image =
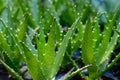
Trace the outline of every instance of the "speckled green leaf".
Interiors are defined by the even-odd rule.
[[[39,32],[39,35],[37,35],[38,38],[36,40],[37,44],[38,56],[38,60],[42,63],[43,63],[43,59],[44,59],[43,55],[45,54],[45,46],[46,40],[45,42],[44,32],[41,26]]]
[[[62,61],[65,54],[65,51],[67,47],[69,40],[73,32],[76,27],[76,26],[79,21],[80,17],[76,19],[76,20],[71,27],[71,29],[69,29],[65,37],[64,37],[60,47],[59,48],[57,53],[55,54],[57,54],[55,58],[54,63],[51,74],[50,73],[51,76],[49,77],[53,78],[54,75],[55,77],[55,75],[58,71],[60,67]]]
[[[18,40],[20,41],[24,41],[25,39],[25,35],[27,28],[27,19],[28,15],[25,20],[24,20],[20,26],[20,28],[18,34]]]
[[[72,52],[70,53],[74,54],[77,49],[81,46],[83,37],[83,30],[84,32],[83,24],[80,22],[78,22],[76,30],[79,32],[76,33],[74,32],[73,36],[76,36],[72,38],[71,43]]]
[[[1,20],[7,32],[9,33],[10,36],[12,39],[13,40],[13,43],[14,45],[12,45],[13,47],[15,49],[13,50],[10,48],[11,49],[11,52],[10,51],[6,53],[9,54],[8,57],[13,61],[13,63],[15,63],[15,65],[19,68],[22,60],[23,60],[23,55],[22,54],[23,51],[22,51],[22,48],[16,36],[14,35],[14,32],[12,31],[12,29],[10,30],[9,27],[5,23],[3,20]],[[9,44],[5,44],[6,45],[9,46]],[[11,59],[12,57],[13,59]],[[8,39],[6,38],[6,39]],[[15,52],[17,52],[15,53]],[[4,45],[4,44],[3,44]],[[5,48],[6,49],[6,48]],[[10,56],[11,55],[11,56]]]
[[[104,54],[100,62],[100,64],[103,64],[110,56],[113,51],[114,48],[117,43],[117,41],[119,36],[116,31],[115,33],[114,31],[114,34],[111,39]],[[120,25],[119,23],[117,30],[120,31]]]
[[[40,63],[41,64],[39,64],[42,69],[42,70],[44,74],[47,78],[48,79],[50,78],[48,76],[50,75],[49,72],[50,71],[47,66],[49,65],[47,63],[49,62],[46,62],[45,58],[46,60],[45,55],[45,48],[46,40],[45,42],[44,32],[42,28],[42,26],[39,31],[40,33],[38,34],[41,34],[36,36],[39,38],[36,38],[37,46],[38,55],[38,59]]]
[[[92,27],[91,22],[92,21],[88,20],[86,25],[83,39],[82,44],[82,55],[83,61],[85,64],[89,64],[93,63],[93,38]]]
[[[45,74],[42,72],[42,68],[39,64],[39,61],[38,60],[29,49],[24,43],[22,43],[24,51],[24,52],[26,63],[28,67],[28,72],[29,70],[31,77],[32,75],[33,80],[46,80],[47,77],[43,75]]]
[[[12,52],[9,45],[6,40],[3,36],[3,34],[0,30],[0,47],[1,45],[4,51],[5,49],[5,51],[8,56],[9,58],[10,56],[11,61],[13,57],[12,56],[14,55],[11,54]]]
[[[30,6],[28,5],[28,1],[24,1],[20,0],[19,3],[21,4],[19,4],[23,12],[24,13],[28,13],[29,15],[28,19],[27,17],[27,22],[30,27],[35,28],[37,27],[37,25],[32,14],[30,10]]]
[[[100,29],[98,21],[98,18],[96,16],[97,20],[96,18],[93,23],[94,27],[93,34],[93,41],[94,41],[93,45],[94,47],[93,46],[95,52],[96,50],[99,45],[101,37]]]
[[[53,64],[55,56],[55,28],[54,30],[55,26],[53,25],[54,21],[53,22],[51,26],[50,24],[51,29],[50,27],[50,32],[48,36],[48,41],[45,46],[45,51],[44,56],[45,54],[44,59],[45,57],[44,61],[45,60],[47,64],[48,70],[52,68],[53,66]]]
[[[26,34],[26,43],[29,48],[32,52],[33,54],[34,52],[34,55],[38,56],[37,55],[37,50],[36,50],[34,45],[33,45],[31,40],[29,36]]]
[[[14,44],[15,45],[16,45],[20,53],[21,55],[22,53],[22,51],[21,46],[16,35],[14,34],[14,30],[13,32],[11,27],[10,29],[5,23],[2,19],[1,21],[3,24],[5,28],[13,40]],[[19,54],[19,53],[18,52],[18,54]]]
[[[38,18],[39,20],[38,14],[39,16],[38,11],[39,10],[38,7],[40,4],[39,5],[40,1],[36,0],[29,0],[28,3],[29,7],[30,5],[30,10],[33,15],[33,19],[34,18],[36,23],[38,23]]]
[[[106,27],[104,31],[101,43],[99,45],[101,46],[98,47],[98,51],[95,52],[96,60],[96,64],[99,65],[102,58],[103,56],[104,58],[103,54],[104,55],[108,45],[111,35],[113,27],[113,24],[111,20],[109,23],[109,28],[108,26],[104,26]]]

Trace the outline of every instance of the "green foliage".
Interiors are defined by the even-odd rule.
[[[94,80],[100,77],[115,64],[120,57],[119,53],[115,59],[114,58],[110,64],[109,61],[116,46],[117,42],[119,43],[119,36],[120,30],[119,17],[120,9],[116,9],[115,12],[108,13],[108,14],[101,12],[102,5],[99,12],[99,9],[97,13],[94,6],[96,2],[92,0],[78,0],[18,0],[14,0],[14,2],[11,0],[0,0],[0,15],[1,19],[0,28],[0,56],[1,62],[10,73],[19,80],[23,80],[19,71],[20,67],[22,67],[22,63],[25,62],[29,72],[33,80],[52,80],[60,70],[60,68],[64,68],[72,66],[75,71],[67,72],[70,74],[66,74],[64,79],[68,80],[77,74],[83,77],[82,70],[87,68],[89,76],[84,76],[89,80]],[[75,53],[78,49],[82,49],[82,54],[79,58],[74,60],[73,57]],[[77,64],[81,59],[86,66],[80,69]],[[117,47],[120,47],[119,44]]]
[[[117,16],[115,15],[119,14],[117,12],[119,12],[119,8],[118,11],[116,11],[116,13],[111,21],[107,22],[106,26],[105,24],[105,28],[102,32],[102,35],[101,32],[100,33],[98,25],[96,26],[95,27],[93,23],[92,25],[92,23],[89,19],[86,25],[83,39],[82,46],[82,56],[83,60],[86,65],[89,64],[93,64],[93,66],[88,69],[89,74],[92,74],[90,75],[89,75],[88,80],[93,80],[99,77],[100,75],[101,77],[101,73],[105,70],[107,66],[109,66],[108,60],[109,60],[112,53],[117,42],[119,35],[114,31],[112,36],[112,33],[115,23],[115,20]],[[116,25],[116,28],[119,32],[120,28],[119,25]],[[92,21],[97,23],[96,19],[94,20]],[[101,37],[101,39],[98,38]],[[99,47],[96,47],[97,46]]]

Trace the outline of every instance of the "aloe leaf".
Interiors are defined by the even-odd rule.
[[[0,45],[2,48],[4,52],[5,50],[5,54],[4,55],[6,63],[7,63],[13,68],[16,70],[17,70],[16,66],[18,65],[14,65],[15,54],[14,56],[13,53],[11,49],[9,44],[8,44],[6,40],[3,36],[3,34],[0,30]],[[8,62],[13,62],[11,64]],[[17,59],[16,61],[18,61]]]
[[[20,9],[18,8],[14,14],[13,19],[16,20],[17,20],[18,14],[19,16]]]
[[[14,24],[12,17],[12,12],[10,8],[12,7],[8,4],[6,9],[8,14],[7,17],[8,22],[6,22],[8,26],[9,25],[13,30],[15,28],[13,22]]]
[[[56,0],[58,1],[53,1],[53,4],[58,15],[59,17],[65,9],[67,7],[65,5],[67,1],[63,0]]]
[[[47,77],[46,77],[42,71],[42,69],[40,65],[39,66],[39,61],[38,60],[33,54],[31,50],[23,43],[22,44],[24,51],[24,52],[26,63],[28,67],[28,72],[29,70],[31,77],[32,75],[33,80],[46,80]]]
[[[102,71],[100,75],[104,74],[106,72],[109,70],[111,69],[109,68],[112,68],[120,58],[120,54],[119,52],[116,56],[108,66],[103,70]]]
[[[55,26],[53,25],[54,21],[53,22],[51,26],[50,24],[51,30],[50,28],[50,32],[48,36],[48,42],[46,44],[45,49],[45,53],[44,56],[45,54],[44,59],[45,57],[44,61],[45,60],[47,64],[48,70],[52,68],[53,66],[53,64],[55,56],[55,28],[54,30]]]
[[[96,76],[96,74],[99,74],[97,73],[96,72],[97,68],[95,62],[94,61],[95,57],[94,54],[95,56],[94,49],[96,45],[94,44],[96,44],[96,40],[94,40],[95,36],[93,35],[95,34],[93,29],[94,29],[92,25],[92,21],[91,23],[90,20],[88,20],[86,25],[84,34],[82,44],[82,58],[83,62],[87,65],[88,64],[93,64],[93,66],[89,68],[88,69],[88,73],[90,74],[89,77],[91,80],[94,80]]]
[[[50,26],[50,32],[47,34],[49,34],[48,37],[48,42],[46,43],[45,50],[45,54],[44,59],[45,57],[44,61],[45,59],[47,66],[45,67],[48,67],[48,70],[52,68],[53,68],[53,63],[56,55],[55,52],[55,48],[58,46],[60,46],[56,44],[60,42],[60,30],[58,24],[57,26],[57,22],[55,18],[54,20],[53,18],[52,23]],[[49,73],[49,72],[48,71],[48,73]]]
[[[75,6],[77,5],[75,5],[73,0],[68,1],[70,2],[66,2],[67,9],[68,11],[69,12],[66,14],[70,16],[68,18],[70,17],[71,21],[68,19],[68,21],[71,22],[72,20],[72,24],[78,16],[77,14],[76,7]]]
[[[31,14],[28,18],[27,22],[31,27],[36,28],[37,26],[36,22],[34,20],[32,15]]]
[[[78,16],[77,13],[76,8],[75,10],[75,5],[73,1],[73,0],[68,1],[70,2],[64,1],[63,4],[65,4],[65,8],[60,16],[61,18],[64,22],[63,24],[67,24],[69,26],[73,25],[72,24]],[[78,14],[79,14],[79,13],[78,12]]]
[[[99,65],[100,63],[100,62],[104,56],[106,50],[110,39],[113,27],[113,22],[112,21],[108,22],[110,23],[109,28],[107,25],[106,27],[104,31],[104,32],[103,36],[102,41],[99,45],[101,46],[98,47],[98,51],[95,52],[96,60],[96,64]]]
[[[7,53],[10,53],[11,56],[9,57],[14,59],[11,61],[15,62],[13,61],[17,62],[19,62],[15,64],[19,67],[19,64],[21,64],[21,62],[23,59],[23,55],[20,55],[23,53],[21,45],[18,41],[18,40],[12,31],[12,29],[11,31],[7,25],[6,25],[4,21],[1,20],[5,28],[11,37],[13,41],[15,46],[14,45],[15,48],[13,49],[15,49],[13,53],[12,51]],[[6,49],[6,48],[5,47],[5,49]],[[15,53],[16,52],[18,53]],[[13,56],[13,54],[14,54],[14,55]]]
[[[86,25],[83,39],[82,44],[82,54],[83,62],[86,64],[92,64],[93,62],[93,55],[94,57],[93,50],[93,39],[92,26],[90,20],[88,20]]]
[[[0,19],[6,29],[12,38],[16,46],[18,47],[20,54],[22,54],[22,50],[19,42],[18,41],[18,40],[12,31],[12,29],[10,30],[9,28],[2,19]]]
[[[0,44],[4,50],[5,50],[7,55],[11,58],[12,61],[13,57],[12,56],[14,55],[11,54],[12,52],[9,45],[6,40],[3,36],[3,32],[0,31]]]
[[[41,63],[41,67],[45,68],[44,69],[44,73],[45,72],[47,71],[46,75],[47,77],[50,73],[50,71],[49,71],[53,66],[53,64],[55,56],[55,48],[56,44],[55,46],[56,43],[54,43],[58,40],[57,36],[58,37],[56,33],[59,33],[55,31],[59,31],[57,30],[56,30],[58,26],[55,25],[55,21],[53,21],[53,22],[50,26],[50,32],[47,34],[48,38],[47,44],[45,41],[44,33],[42,27],[40,29],[40,36],[38,41],[37,39],[38,51],[38,57]]]
[[[23,78],[16,72],[5,63],[1,60],[0,61],[9,72],[15,77],[19,80],[23,80]]]
[[[45,4],[46,8],[48,8],[51,13],[55,16],[57,21],[59,22],[59,17],[56,11],[54,5],[53,7],[53,2],[48,0],[45,0],[44,6]]]
[[[92,66],[92,64],[89,64],[81,68],[76,70],[76,71],[73,72],[65,78],[65,80],[69,80],[74,76],[83,70],[87,68]]]
[[[21,12],[20,8],[17,8],[17,10],[15,10],[14,14],[13,12],[11,18],[13,19],[13,23],[14,27],[13,27],[16,33],[17,33],[17,32],[16,28],[17,30],[19,26],[18,24],[20,24],[20,19],[22,15],[21,16]]]
[[[93,33],[93,38],[94,44],[93,42],[94,48],[93,46],[95,52],[98,47],[101,39],[100,27],[98,22],[98,18],[97,16],[93,22],[94,25],[95,23]]]
[[[28,3],[28,4],[30,8],[31,13],[33,14],[33,18],[35,19],[35,22],[38,22],[38,5],[40,5],[38,2],[40,1],[36,0],[30,0],[32,1],[29,0]]]
[[[19,30],[17,31],[19,31],[18,34],[18,40],[20,41],[24,41],[25,39],[25,35],[27,28],[27,19],[28,15],[27,14],[26,18],[22,23]]]
[[[99,43],[99,47],[98,47],[96,52],[95,53],[96,59],[96,63],[98,66],[99,62],[100,60],[101,62],[101,60],[104,56],[106,49],[108,45],[111,34],[113,26],[114,26],[116,18],[117,18],[119,12],[119,8],[116,13],[114,15],[112,19],[112,20],[109,21],[107,25],[106,27],[105,25],[105,28],[102,39],[101,41],[103,42]]]
[[[76,26],[79,21],[80,17],[78,17],[75,21],[71,27],[70,31],[69,29],[68,31],[62,42],[60,47],[59,48],[55,58],[54,63],[50,77],[50,78],[54,78],[52,77],[55,76],[55,75],[58,71],[59,69],[64,56],[65,52],[66,49],[70,38],[73,32],[76,27]]]
[[[29,13],[29,16],[27,20],[28,25],[32,27],[32,28],[36,28],[37,26],[37,25],[30,10],[30,7],[27,2],[25,2],[21,0],[20,0],[20,4],[19,4],[24,14],[25,11],[28,15]]]
[[[42,28],[43,27],[40,27],[39,34],[38,36],[37,34],[38,38],[36,39],[37,45],[38,55],[38,59],[42,64],[44,59],[43,57],[45,53],[45,48],[46,40],[45,42],[44,32]]]
[[[62,27],[59,22],[58,23],[55,17],[54,19],[53,26],[55,30],[54,29],[55,37],[55,41],[59,43],[61,38],[62,38],[62,31],[61,27]],[[56,45],[57,45],[57,44],[56,43]]]
[[[81,21],[84,23],[82,24],[86,23],[86,22],[89,17],[88,14],[89,16],[91,12],[92,14],[92,9],[90,4],[88,2],[85,6],[85,7],[82,12],[82,16]]]
[[[96,77],[97,77],[101,76],[113,67],[120,58],[120,53],[118,53],[114,59],[113,58],[112,62],[107,65],[106,68],[102,70],[100,74],[96,75]]]
[[[45,58],[46,60],[45,55],[45,46],[46,42],[45,41],[44,32],[41,26],[39,35],[36,36],[39,38],[36,38],[37,45],[38,55],[38,59],[40,63],[41,64],[39,64],[42,69],[42,70],[44,73],[44,74],[47,78],[48,80],[49,78],[49,74],[50,76],[49,71],[50,71],[47,66],[48,61],[47,63],[46,61]],[[48,55],[48,54],[47,53],[47,55]]]
[[[0,41],[2,48],[3,46],[4,51],[5,49],[6,55],[8,55],[12,61],[13,59],[13,57],[11,49],[8,43],[7,42],[6,38],[3,36],[4,34],[1,30],[0,33],[0,37],[1,43]],[[1,19],[0,18],[0,20],[1,20]]]
[[[76,10],[81,13],[83,8],[85,4],[85,0],[80,0],[82,1],[77,0],[75,4],[76,4]]]
[[[9,56],[3,53],[4,59],[3,59],[6,64],[10,66],[8,67],[10,67],[16,71],[18,71],[20,67],[19,66],[18,64],[15,64],[15,62],[19,61],[14,59],[16,58],[15,55],[13,60],[11,60],[11,58]]]
[[[38,20],[40,24],[42,20],[41,18],[45,15],[46,9],[44,3],[44,1],[38,1]]]
[[[119,6],[116,10],[115,13],[112,18],[112,23],[111,21],[110,25],[114,25],[115,24],[117,19],[119,18],[120,10],[120,4]]]
[[[20,60],[15,58],[17,58],[17,56],[13,55],[14,53],[11,49],[9,44],[8,44],[6,39],[7,38],[3,37],[3,32],[0,31],[0,44],[2,48],[5,53],[4,55],[6,63],[10,65],[9,66],[15,69],[16,70],[17,70],[19,65],[17,65],[19,64],[15,65],[15,62],[18,62]],[[16,59],[16,60],[15,61],[15,59]]]
[[[75,38],[72,38],[71,42],[71,46],[72,50],[71,50],[73,55],[73,52],[74,54],[76,50],[81,46],[83,37],[83,33],[84,29],[83,28],[83,24],[80,22],[78,22],[76,30],[77,28],[78,32],[73,34],[74,37],[75,35]]]
[[[43,13],[43,18],[41,18],[41,23],[40,23],[43,28],[44,28],[44,34],[47,35],[47,34],[50,30],[50,24],[51,26],[53,22],[52,22],[54,18],[54,16],[49,10],[45,10],[44,15]],[[47,22],[46,20],[47,18]]]
[[[30,27],[28,27],[28,34],[31,41],[33,41],[36,34],[39,29],[39,27],[37,27],[34,29]]]
[[[33,45],[31,40],[29,36],[26,34],[26,43],[29,48],[32,52],[33,54],[34,52],[34,55],[38,56],[37,55],[37,50],[36,50],[34,45]]]
[[[114,31],[114,34],[111,39],[111,41],[110,41],[108,46],[104,55],[103,54],[104,58],[103,56],[100,62],[100,64],[103,64],[109,57],[113,51],[114,48],[117,42],[119,36],[116,31],[115,33]],[[119,28],[120,24],[119,23],[117,30],[120,31],[120,26]]]

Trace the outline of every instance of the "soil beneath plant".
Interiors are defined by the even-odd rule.
[[[115,66],[114,66],[107,72],[102,76],[102,80],[120,80],[120,62],[117,62]],[[0,80],[18,80],[14,78],[10,75],[12,74],[9,74],[9,73],[4,67],[1,63],[0,66]],[[74,76],[71,80],[86,80],[81,78],[80,79],[79,75]],[[32,80],[30,79],[23,79],[26,80]],[[62,72],[63,72],[63,71],[62,70]],[[61,73],[60,72],[60,74],[61,74]],[[57,79],[56,78],[56,80],[57,80]]]

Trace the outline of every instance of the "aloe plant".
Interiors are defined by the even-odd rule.
[[[19,0],[18,4],[18,0],[14,0],[14,3],[10,0],[6,0],[4,1],[0,0],[0,15],[1,19],[0,28],[0,52],[1,62],[10,73],[15,77],[20,80],[24,79],[19,71],[20,68],[23,62],[25,62],[29,72],[33,80],[51,80],[56,77],[56,75],[62,67],[66,68],[72,64],[72,69],[65,75],[64,75],[62,79],[64,79],[68,80],[77,74],[82,77],[86,77],[86,79],[91,80],[97,79],[100,77],[116,63],[120,56],[119,53],[116,57],[111,63],[108,63],[112,54],[112,50],[113,51],[118,40],[120,29],[120,25],[118,24],[119,20],[118,21],[117,16],[119,16],[119,12],[120,10],[114,12],[114,16],[109,14],[109,15],[101,13],[100,14],[96,14],[96,12],[93,8],[89,2],[89,0],[84,0],[78,1],[80,0],[68,0],[70,1],[64,0]],[[74,60],[72,57],[78,49],[82,49],[82,56],[79,56],[79,58]],[[81,59],[86,66],[82,68],[80,68],[77,64]],[[85,76],[82,72],[83,69],[87,69],[88,71],[89,76]],[[100,22],[100,18],[103,17],[103,15],[106,21],[102,21]],[[104,25],[104,30],[103,28],[102,30],[100,25]],[[74,69],[75,71],[72,70]]]
[[[55,33],[53,26],[51,29],[49,36],[48,41],[47,43],[46,43],[44,35],[44,33],[41,29],[40,32],[40,37],[38,41],[37,40],[38,52],[38,58],[33,55],[32,50],[31,52],[27,46],[26,48],[26,46],[23,42],[23,47],[25,52],[24,52],[25,54],[26,62],[28,66],[29,71],[30,69],[31,76],[32,76],[34,80],[42,79],[44,80],[51,79],[55,76],[59,69],[62,62],[62,60],[64,56],[67,45],[70,37],[71,36],[74,29],[79,20],[79,17],[72,26],[70,30],[67,33],[65,37],[64,37],[62,42],[59,48],[57,53],[55,53],[55,47],[53,40],[54,42],[54,31]],[[28,59],[30,58],[34,59],[32,60]],[[31,65],[30,63],[33,61],[33,62]],[[38,68],[37,70],[36,66],[38,66]],[[49,40],[51,42],[49,43]],[[49,44],[51,43],[52,43],[54,44]],[[39,73],[38,72],[39,69],[39,72],[41,73]],[[36,76],[37,72],[38,74],[38,76],[37,74]],[[33,72],[34,69],[34,74]],[[42,43],[41,41],[42,39]],[[64,46],[65,44],[66,46]],[[41,74],[41,78],[40,76]],[[34,64],[35,63],[37,64]]]
[[[107,67],[108,66],[112,64],[114,64],[112,63],[109,64],[108,62],[112,53],[117,42],[117,40],[119,36],[114,30],[113,36],[111,36],[112,32],[114,27],[115,21],[117,18],[119,12],[119,8],[117,12],[116,10],[116,14],[113,16],[112,20],[108,21],[106,25],[105,24],[105,29],[104,29],[101,34],[100,28],[98,24],[96,19],[98,19],[97,17],[92,21],[89,19],[87,22],[84,34],[82,45],[82,54],[83,62],[86,64],[93,64],[93,66],[88,69],[88,71],[89,75],[88,80],[92,80],[97,79],[101,76],[101,72],[103,74],[104,71]],[[116,25],[116,28],[119,32],[120,28],[119,25],[120,24]],[[95,26],[94,24],[95,21]],[[114,63],[115,64],[115,61]]]

